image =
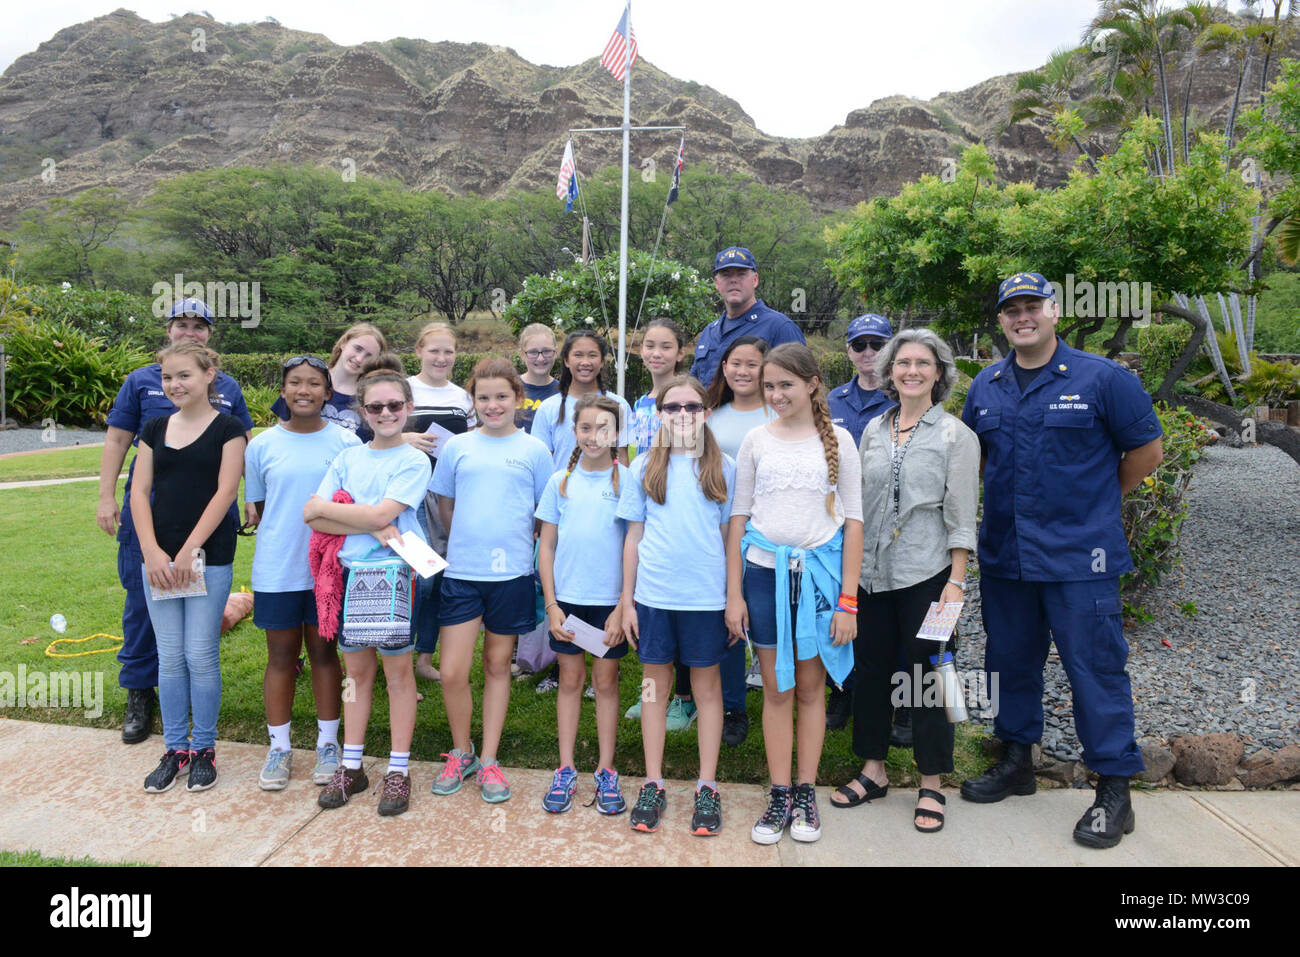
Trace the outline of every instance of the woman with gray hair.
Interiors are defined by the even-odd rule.
[[[954,733],[941,703],[922,693],[938,679],[926,676],[944,662],[948,645],[915,637],[932,603],[962,602],[967,560],[976,543],[979,444],[973,432],[940,405],[952,389],[957,373],[950,348],[929,329],[908,329],[893,337],[876,361],[883,390],[900,405],[868,422],[861,439],[864,551],[859,581],[859,637],[854,645],[857,674],[854,702],[853,750],[865,761],[861,774],[833,794],[831,805],[849,808],[886,795],[889,783],[884,764],[888,751],[893,697],[912,707],[914,754],[922,779],[914,821],[917,830],[928,833],[942,830],[944,821],[940,774],[953,772]],[[893,673],[903,651],[911,667],[899,677]]]

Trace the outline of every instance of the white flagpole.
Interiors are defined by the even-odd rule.
[[[617,353],[617,391],[619,396],[623,395],[625,384],[626,356],[627,262],[628,258],[629,178],[630,108],[630,79],[631,41],[630,0],[628,0],[625,11],[625,21],[626,27],[624,65],[624,110],[622,128],[622,182],[619,272],[619,339]]]

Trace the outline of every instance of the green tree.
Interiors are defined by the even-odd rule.
[[[128,200],[118,189],[111,187],[92,187],[72,197],[53,197],[44,209],[28,212],[22,219],[18,230],[20,267],[25,275],[56,282],[65,281],[100,288],[105,282],[105,265],[110,260],[109,243],[136,215]]]

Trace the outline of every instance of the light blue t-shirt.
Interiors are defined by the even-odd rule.
[[[534,512],[553,470],[550,454],[540,440],[519,429],[507,437],[491,437],[478,430],[449,438],[438,459],[430,487],[437,495],[456,499],[448,546],[446,577],[477,581],[502,581],[533,574]]]
[[[312,590],[314,583],[309,567],[308,552],[311,529],[302,519],[303,505],[317,489],[335,458],[345,449],[362,444],[355,434],[333,423],[326,422],[323,429],[309,434],[293,432],[278,424],[255,436],[245,450],[245,501],[264,502],[256,537],[256,548],[252,564],[252,586],[255,592],[286,592]]]
[[[554,569],[556,600],[578,605],[611,606],[619,602],[622,586],[622,552],[627,523],[616,516],[620,492],[615,492],[610,469],[594,472],[585,471],[579,464],[569,477],[565,495],[560,495],[559,486],[564,477],[564,471],[557,471],[549,479],[535,513],[536,519],[556,525],[558,530]],[[629,483],[629,468],[616,463],[620,491]]]
[[[638,455],[645,453],[651,446],[661,426],[661,422],[658,415],[656,398],[647,393],[636,400],[632,407],[631,424],[629,434],[630,444],[634,445]]]
[[[573,417],[573,409],[580,396],[569,395],[565,404],[564,422],[557,423],[562,395],[556,394],[543,401],[534,417],[531,435],[543,442],[552,455],[553,469],[563,469],[567,467],[569,459],[576,445]],[[631,418],[631,409],[622,397],[613,392],[601,393],[614,400],[620,409],[618,448],[627,447],[628,424]]]
[[[723,452],[735,460],[738,456],[740,446],[748,432],[773,420],[777,417],[768,405],[763,405],[756,409],[745,411],[735,411],[730,402],[714,410],[707,420],[707,424]]]
[[[737,467],[730,457],[723,455],[723,471],[728,497],[723,505],[707,499],[700,487],[694,457],[687,455],[670,455],[664,505],[657,504],[644,492],[643,477],[650,455],[638,456],[630,468],[629,480],[623,487],[616,515],[629,521],[646,523],[638,548],[638,569],[633,598],[639,603],[664,610],[724,610],[726,603],[726,564],[721,526],[729,521]]]
[[[338,489],[347,490],[356,505],[379,505],[387,498],[408,505],[393,522],[400,533],[413,532],[427,543],[427,536],[417,518],[416,510],[424,498],[429,479],[430,467],[428,457],[413,446],[404,443],[394,448],[375,450],[368,443],[344,449],[331,464],[315,493],[329,502]],[[390,558],[396,555],[391,549],[382,545],[370,534],[349,534],[338,556],[342,565],[348,568],[355,560]]]

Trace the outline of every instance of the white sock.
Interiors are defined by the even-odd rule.
[[[345,744],[343,748],[343,766],[347,769],[359,770],[362,765],[363,745],[347,745]]]
[[[318,718],[318,735],[316,746],[318,749],[326,744],[331,744],[338,745],[338,730],[340,723],[340,719],[324,720]]]
[[[291,722],[276,726],[267,726],[270,739],[271,747],[276,750],[287,751],[291,750],[290,735]]]
[[[409,776],[409,772],[408,768],[410,752],[395,752],[391,751],[386,773],[399,772],[405,776]]]

